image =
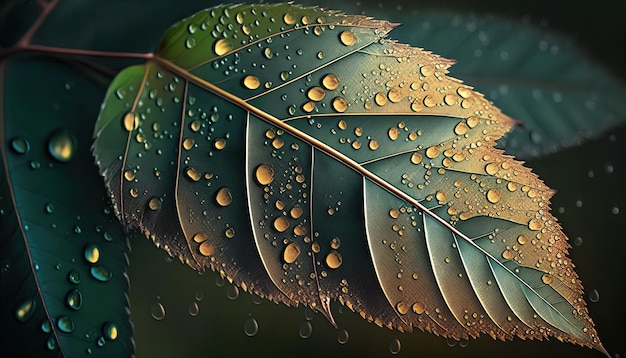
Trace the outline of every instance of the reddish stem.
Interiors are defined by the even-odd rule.
[[[21,38],[16,45],[18,47],[23,46],[27,46],[34,35],[53,9],[55,8],[59,1],[60,0],[51,0],[49,3],[44,0],[37,0],[37,4],[41,7],[41,13],[26,33]]]

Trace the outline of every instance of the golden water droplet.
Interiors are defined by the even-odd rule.
[[[273,225],[275,229],[279,232],[284,232],[288,229],[290,225],[289,221],[286,217],[282,216],[278,216],[274,221]]]
[[[200,232],[201,233],[196,233],[193,237],[194,242],[199,243],[201,243],[207,240],[208,239],[208,235],[206,233]]]
[[[218,56],[222,56],[226,54],[231,51],[233,47],[229,40],[225,39],[218,39],[214,44],[214,49],[213,47],[214,53]]]
[[[499,190],[497,189],[491,189],[487,192],[486,196],[488,201],[495,204],[496,203],[500,200],[501,196],[501,194]]]
[[[399,90],[394,88],[394,89],[389,90],[387,97],[393,103],[397,103],[401,101],[403,97],[403,96]]]
[[[522,245],[526,244],[529,240],[527,236],[523,235],[519,235],[517,239],[517,242],[521,245]]]
[[[226,147],[227,141],[226,143],[226,139],[222,138],[217,138],[213,143],[213,147],[217,150],[222,150]]]
[[[369,148],[372,150],[377,150],[379,147],[379,143],[374,139],[370,139],[369,144]]]
[[[528,224],[529,229],[535,231],[541,230],[543,227],[543,221],[542,221],[538,219],[534,218],[530,220]]]
[[[408,313],[409,309],[409,307],[405,302],[401,301],[396,304],[396,310],[402,315],[404,315]]]
[[[346,46],[351,46],[355,44],[357,40],[357,38],[355,34],[349,30],[346,30],[341,33],[339,37],[342,44]]]
[[[266,138],[271,139],[272,139],[276,136],[276,132],[272,129],[268,129],[265,133]]]
[[[290,264],[294,263],[299,255],[300,255],[301,251],[300,247],[299,247],[296,243],[292,242],[286,246],[283,252],[283,261],[288,264]]]
[[[416,164],[422,163],[421,162],[423,158],[421,154],[417,152],[414,152],[411,157],[411,163]]]
[[[131,181],[135,179],[135,174],[133,170],[128,170],[124,172],[124,177],[127,181]]]
[[[294,229],[294,234],[297,236],[303,236],[305,235],[307,231],[306,228],[303,224],[298,224]]]
[[[346,111],[348,107],[348,103],[347,102],[344,98],[340,97],[335,97],[332,102],[332,106],[335,111],[341,113],[345,112]]]
[[[397,219],[398,218],[400,213],[399,209],[395,208],[394,208],[389,211],[390,218],[391,217],[395,219]]]
[[[541,279],[544,284],[549,285],[551,284],[553,280],[553,276],[549,274],[544,274]]]
[[[434,73],[434,68],[430,65],[425,65],[420,68],[420,72],[423,76],[427,77],[433,75]]]
[[[341,242],[339,238],[337,237],[333,237],[330,242],[330,244],[331,248],[335,250],[339,249]]]
[[[162,203],[161,199],[157,197],[154,197],[150,199],[148,203],[148,206],[152,211],[156,211],[160,209],[162,205]]]
[[[235,18],[238,24],[243,24],[243,16],[244,16],[242,12],[240,12],[236,14],[236,18]]]
[[[479,118],[475,116],[472,116],[466,119],[467,123],[470,128],[474,128],[475,126],[479,124]]]
[[[195,143],[195,141],[191,138],[185,138],[182,143],[183,147],[185,150],[189,150],[192,149]]]
[[[396,127],[391,127],[388,132],[388,135],[391,140],[395,140],[394,141],[398,139],[400,132]]]
[[[467,133],[469,129],[469,128],[465,122],[461,122],[457,124],[454,129],[455,134],[459,135],[463,135]]]
[[[354,140],[352,143],[352,147],[357,150],[360,149],[362,144],[361,143],[359,140]]]
[[[274,179],[274,172],[275,174],[273,167],[267,164],[262,164],[257,167],[257,168],[255,172],[255,177],[258,183],[262,185],[267,185],[271,183]]]
[[[131,188],[129,191],[130,195],[134,198],[137,198],[139,194],[138,190],[135,188]]]
[[[490,163],[485,166],[485,172],[490,175],[494,175],[499,171],[499,167],[497,164],[493,163]]]
[[[424,106],[422,102],[418,100],[416,100],[411,103],[411,110],[415,112],[419,112],[423,110],[424,108]]]
[[[244,77],[242,82],[244,87],[250,90],[255,90],[259,88],[260,86],[260,81],[258,77],[252,75],[248,75]]]
[[[220,206],[225,207],[231,204],[233,199],[231,191],[226,187],[221,187],[217,192],[215,198],[216,203]]]
[[[344,130],[348,129],[347,128],[347,122],[346,124],[345,120],[340,120],[337,125],[339,129]]]
[[[423,100],[423,102],[424,106],[429,107],[433,107],[437,104],[437,100],[433,97],[429,95],[427,95]]]
[[[469,88],[465,87],[459,87],[457,90],[457,94],[463,98],[468,98],[472,95],[472,91]]]
[[[419,303],[414,303],[412,307],[413,312],[417,314],[421,314],[425,312],[425,307],[424,305]]]
[[[315,253],[319,253],[321,249],[320,245],[317,242],[313,242],[311,246],[312,251]]]
[[[509,182],[508,184],[507,182],[507,189],[512,192],[516,191],[518,187],[517,184],[513,182]]]
[[[303,209],[299,206],[295,205],[290,211],[290,215],[293,219],[297,219],[300,218],[303,213]]]
[[[225,236],[230,239],[231,239],[235,236],[235,232],[233,228],[228,228],[225,232]]]
[[[448,94],[444,96],[444,103],[447,105],[451,106],[456,104],[457,102],[457,98],[455,95],[451,94]]]
[[[444,202],[447,198],[447,196],[445,192],[441,191],[437,191],[435,196],[438,201],[440,202]]]
[[[214,252],[214,246],[210,243],[208,241],[204,241],[199,247],[199,252],[204,256],[211,256]]]
[[[505,260],[509,260],[513,257],[513,253],[509,250],[507,249],[502,252],[502,256]]]
[[[459,219],[464,221],[469,219],[471,216],[472,215],[468,212],[461,212],[459,215]]]
[[[284,209],[285,205],[281,200],[276,200],[275,205],[276,209],[283,211],[282,210]]]
[[[293,25],[296,23],[296,19],[294,15],[291,13],[285,13],[283,17],[283,21],[288,25]]]
[[[313,101],[308,101],[302,105],[302,110],[307,113],[310,113],[315,109],[316,105]]]
[[[195,168],[191,167],[190,167],[185,170],[185,172],[186,176],[191,180],[195,182],[197,182],[199,181],[201,177],[201,173],[198,172]]]
[[[139,116],[134,112],[129,112],[124,116],[123,121],[123,125],[126,130],[126,131],[130,132],[136,129],[137,129],[139,122]]]
[[[325,94],[325,93],[324,89],[318,86],[317,86],[310,88],[307,92],[307,96],[310,100],[315,101],[320,101],[324,98]]]
[[[280,138],[275,138],[272,142],[272,147],[275,149],[279,149],[283,147],[284,145],[284,141]]]
[[[438,156],[440,153],[439,149],[435,146],[428,147],[425,153],[428,158],[432,159]]]
[[[325,259],[325,262],[328,267],[332,269],[336,269],[340,267],[342,264],[342,257],[340,253],[334,250],[327,254],[327,255]]]
[[[375,103],[379,106],[384,106],[387,102],[387,97],[384,93],[380,92],[377,92],[374,98]]]
[[[201,122],[199,120],[195,120],[190,123],[190,129],[194,132],[196,132],[200,130],[201,126]],[[153,124],[157,124],[156,122]],[[154,125],[153,126],[154,128]]]
[[[328,90],[334,90],[338,88],[339,86],[339,81],[336,75],[332,74],[328,74],[323,77],[321,82],[323,87],[327,89]]]

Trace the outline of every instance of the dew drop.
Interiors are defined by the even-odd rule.
[[[195,38],[193,37],[188,37],[185,42],[185,46],[187,49],[191,49],[195,46],[196,42]]]
[[[92,266],[90,270],[92,277],[99,281],[104,282],[111,280],[112,274],[109,269],[104,266]]]
[[[227,287],[227,298],[231,300],[234,300],[238,298],[239,296],[239,289],[238,287],[234,285],[231,285]]]
[[[401,101],[403,97],[400,91],[399,90],[394,88],[394,89],[389,90],[388,94],[387,95],[388,99],[393,103],[397,103]]]
[[[222,138],[217,138],[213,143],[213,147],[217,150],[223,150],[226,146],[226,139]]]
[[[396,304],[396,310],[402,315],[404,315],[408,313],[409,309],[409,307],[405,302],[401,301]]]
[[[455,134],[459,135],[463,135],[467,133],[469,130],[469,128],[465,122],[461,122],[457,124],[454,129]]]
[[[283,17],[283,22],[288,25],[293,25],[296,23],[296,19],[294,15],[291,13],[285,13]]]
[[[338,331],[337,339],[339,344],[345,344],[348,342],[349,338],[349,334],[347,330],[343,329],[342,329]]]
[[[519,235],[517,239],[517,242],[521,245],[525,245],[529,240],[527,236],[523,235]]]
[[[199,250],[200,254],[207,257],[212,255],[214,252],[214,247],[210,242],[206,241],[201,243],[198,250]]]
[[[15,312],[16,318],[21,322],[26,322],[33,314],[36,306],[36,302],[32,299],[27,299],[21,303],[17,308]]]
[[[119,334],[118,330],[118,326],[116,324],[111,322],[108,322],[103,325],[102,330],[104,338],[110,341],[113,341],[117,339]]]
[[[161,303],[157,301],[152,305],[151,310],[151,314],[152,318],[158,321],[164,320],[166,313],[164,306]]]
[[[289,221],[286,217],[282,216],[279,216],[274,220],[273,225],[275,229],[279,232],[284,232],[288,229],[290,225]]]
[[[148,205],[149,209],[153,211],[157,211],[161,208],[162,204],[161,198],[157,197],[153,197],[149,200]]]
[[[30,145],[28,141],[25,138],[21,137],[16,137],[11,140],[11,146],[12,150],[16,152],[18,154],[24,154],[28,153],[30,149]]]
[[[260,86],[260,81],[258,77],[252,75],[248,75],[243,78],[242,83],[244,87],[250,90],[255,90],[259,88]]]
[[[399,340],[400,339],[395,338],[390,342],[389,349],[390,353],[394,355],[398,354],[400,352],[401,348],[401,344]]]
[[[320,101],[324,98],[325,94],[324,88],[318,86],[310,88],[307,92],[307,96],[310,100],[315,101]]]
[[[531,219],[528,224],[529,229],[535,231],[541,230],[543,227],[543,223],[541,220],[537,219]]]
[[[130,132],[136,129],[137,129],[139,122],[139,116],[137,113],[133,112],[128,112],[123,118],[123,126],[126,131]]]
[[[230,41],[222,38],[222,39],[217,40],[214,44],[214,49],[213,47],[214,53],[218,56],[222,56],[226,54],[231,51],[233,47]]]
[[[543,274],[541,278],[543,283],[547,285],[549,285],[551,284],[553,280],[553,276],[549,274]]]
[[[428,158],[432,159],[438,156],[440,153],[439,149],[435,146],[428,147],[425,153]]]
[[[340,33],[339,38],[342,44],[346,46],[351,46],[355,44],[357,40],[357,38],[355,34],[351,31],[347,30]]]
[[[56,341],[53,335],[51,335],[48,339],[46,343],[46,347],[50,350],[54,350],[56,347]]]
[[[303,209],[299,206],[295,206],[290,210],[290,214],[293,219],[296,219],[300,218],[303,213]]]
[[[374,97],[374,102],[379,106],[384,106],[387,102],[387,97],[384,93],[380,92],[378,92]]]
[[[195,141],[191,138],[185,138],[182,143],[183,148],[188,151],[192,149],[195,143]]]
[[[342,264],[342,257],[340,253],[334,250],[327,254],[327,255],[325,259],[325,262],[328,267],[332,269],[336,269],[340,267]]]
[[[195,168],[191,167],[190,167],[185,170],[185,174],[187,178],[195,182],[198,182],[201,178],[201,173],[198,172]]]
[[[594,303],[599,301],[600,297],[599,293],[597,289],[592,289],[589,293],[589,300]]]
[[[497,189],[490,189],[487,193],[486,195],[487,199],[490,203],[496,203],[500,200],[501,196],[501,194],[499,190]]]
[[[257,321],[253,318],[248,318],[244,324],[244,332],[248,337],[252,337],[256,335],[258,332],[259,327]]]
[[[69,307],[74,310],[78,310],[81,308],[82,304],[82,296],[81,292],[77,289],[71,289],[66,296],[66,302]]]
[[[76,152],[77,143],[76,139],[69,131],[65,130],[58,130],[49,138],[48,143],[48,150],[51,156],[55,159],[60,162],[68,162],[72,160]]]
[[[85,246],[84,253],[84,257],[86,261],[92,264],[94,264],[98,262],[100,255],[100,249],[97,245],[93,244],[92,244]]]
[[[411,157],[411,163],[417,165],[417,164],[422,163],[421,162],[423,158],[421,154],[417,152],[414,152]]]
[[[346,111],[348,107],[348,103],[347,102],[344,98],[340,97],[335,97],[332,101],[332,107],[336,112],[341,113],[345,112]]]
[[[391,127],[388,131],[388,135],[390,139],[394,141],[398,139],[400,133],[399,129],[395,127]]]
[[[50,333],[52,328],[51,325],[50,321],[47,319],[46,319],[42,322],[41,327],[42,332],[46,333]]]
[[[193,317],[197,316],[199,313],[199,305],[194,301],[189,304],[188,310],[189,314]]]
[[[322,86],[328,90],[334,90],[338,88],[339,86],[339,81],[336,75],[332,74],[327,74],[321,79]]]
[[[57,322],[57,326],[62,332],[69,333],[73,332],[75,326],[73,320],[67,316],[62,316],[58,318]]]
[[[256,169],[255,173],[255,177],[258,183],[262,185],[267,185],[271,183],[274,179],[274,171],[273,167],[268,164],[260,164]]]
[[[231,191],[227,187],[223,187],[218,190],[215,197],[215,200],[218,205],[222,207],[225,207],[231,204],[233,199]]]
[[[299,334],[301,338],[305,339],[309,338],[312,334],[313,328],[310,322],[308,321],[304,321],[300,326],[299,330]]]
[[[417,314],[421,314],[425,312],[425,307],[423,304],[419,303],[414,303],[412,307],[413,312]]]
[[[72,270],[68,275],[68,279],[71,283],[76,284],[80,283],[80,274],[78,271]]]
[[[288,264],[290,264],[294,263],[301,252],[300,248],[296,243],[292,242],[286,246],[283,252],[283,261]]]
[[[374,139],[370,139],[369,143],[368,145],[370,150],[377,150],[379,147],[379,143]]]

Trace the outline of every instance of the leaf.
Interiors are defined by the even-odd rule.
[[[174,25],[166,33],[153,60],[123,70],[111,84],[95,128],[94,155],[113,198],[116,212],[128,229],[139,229],[167,252],[199,270],[209,267],[247,291],[290,305],[303,304],[322,311],[332,323],[330,300],[336,299],[375,324],[404,331],[417,328],[459,340],[486,334],[499,339],[552,337],[604,351],[582,299],[582,287],[567,255],[567,239],[549,212],[550,189],[521,163],[493,148],[495,141],[508,131],[514,122],[468,86],[446,75],[451,61],[383,38],[395,25],[365,17],[284,4],[222,6],[202,11]]]
[[[0,152],[2,157],[0,176],[0,256],[2,280],[0,298],[2,330],[0,341],[3,356],[127,356],[133,353],[132,329],[128,312],[127,242],[119,224],[111,214],[105,190],[89,153],[91,122],[85,119],[95,117],[101,97],[101,89],[95,78],[87,76],[81,65],[64,63],[47,56],[22,56],[0,63]],[[80,93],[82,102],[79,106],[73,101],[75,93]]]

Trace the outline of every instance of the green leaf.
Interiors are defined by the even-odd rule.
[[[582,288],[567,253],[566,237],[547,210],[552,192],[529,169],[492,146],[514,123],[471,88],[446,75],[451,61],[383,38],[394,27],[389,22],[284,4],[222,6],[202,11],[172,26],[166,33],[153,60],[123,70],[111,84],[96,126],[93,150],[119,216],[128,228],[138,228],[164,249],[196,269],[211,268],[244,289],[288,305],[303,304],[323,312],[333,324],[329,300],[335,299],[378,325],[409,332],[415,327],[458,340],[485,334],[501,339],[551,337],[603,350],[582,298]],[[513,286],[523,294],[505,296],[503,288]]]
[[[118,222],[110,212],[107,196],[88,149],[91,143],[90,130],[101,98],[102,88],[85,73],[83,65],[63,63],[45,56],[22,56],[0,64],[0,151],[2,156],[0,176],[0,255],[2,282],[0,298],[2,330],[1,340],[2,354],[8,356],[127,356],[133,353],[132,328],[128,314],[127,242]]]

